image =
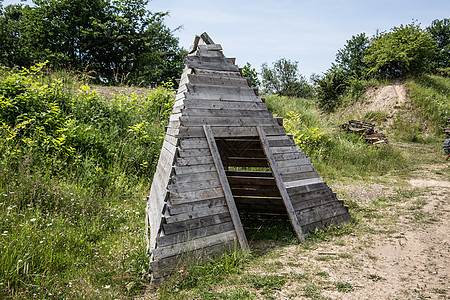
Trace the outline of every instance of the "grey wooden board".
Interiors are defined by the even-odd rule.
[[[206,200],[216,198],[223,197],[224,195],[223,191],[221,187],[215,188],[209,188],[201,190],[192,191],[186,192],[176,192],[172,190],[168,192],[170,192],[170,200],[172,204],[181,204],[190,202]]]
[[[209,180],[202,180],[194,182],[182,183],[172,180],[172,184],[168,186],[168,190],[171,192],[177,193],[181,193],[191,191],[195,191],[220,187],[220,182],[217,177],[217,179]]]
[[[164,232],[167,234],[171,234],[179,232],[184,232],[195,229],[216,224],[227,222],[231,222],[231,217],[229,212],[215,215],[210,215],[200,218],[192,219],[176,223],[166,224],[162,224]]]
[[[190,116],[198,117],[198,116],[202,117],[206,116],[217,117],[223,117],[234,118],[238,117],[265,118],[272,118],[272,114],[266,110],[243,110],[239,108],[233,109],[186,109],[183,113],[184,116],[192,117]]]
[[[291,166],[287,167],[279,167],[279,170],[282,176],[283,175],[294,174],[299,173],[310,172],[314,171],[312,164],[308,164],[310,165]]]
[[[253,204],[237,203],[236,205],[239,211],[245,213],[251,213],[255,214],[256,213],[277,214],[285,215],[287,214],[285,206],[282,203],[278,204],[273,204],[269,206],[265,204]]]
[[[215,180],[219,180],[217,173],[214,169],[213,171],[201,172],[193,174],[188,173],[186,174],[178,174],[175,176],[173,176],[172,181],[176,184],[184,184],[188,185],[190,183],[204,180],[205,181]]]
[[[273,174],[276,183],[279,191],[284,203],[290,222],[294,229],[296,233],[299,240],[303,241],[304,237],[296,215],[291,202],[288,194],[285,188],[282,177],[279,172],[268,141],[265,133],[262,127],[257,127],[262,146],[267,158]]]
[[[340,200],[337,200],[335,196],[329,195],[320,195],[316,194],[314,195],[310,195],[307,197],[303,199],[297,201],[297,199],[293,199],[293,206],[295,211],[299,211],[317,206],[318,206],[333,202],[337,202]]]
[[[324,181],[319,177],[317,178],[312,178],[296,180],[289,181],[285,181],[285,186],[287,190],[288,190],[295,187],[299,187],[307,185],[318,184],[316,183],[321,183]]]
[[[325,219],[319,220],[319,221],[308,224],[302,226],[303,231],[307,233],[311,230],[314,229],[320,229],[327,226],[334,225],[339,225],[343,223],[347,222],[351,220],[350,214],[348,212],[344,212],[344,213]]]
[[[188,56],[186,61],[186,65],[190,68],[196,69],[203,69],[219,71],[239,71],[239,68],[235,65],[228,59],[224,58],[208,57]]]
[[[310,192],[322,190],[327,190],[331,192],[331,190],[325,182],[321,182],[317,183],[313,183],[305,185],[294,186],[286,189],[288,193],[291,197],[300,194],[308,193]]]
[[[207,200],[188,203],[177,205],[169,205],[168,208],[170,215],[175,215],[184,213],[188,213],[195,212],[199,210],[207,209],[213,207],[226,206],[226,202],[224,198],[217,198],[213,199],[209,199]]]
[[[202,258],[209,257],[217,253],[222,253],[226,251],[232,251],[236,247],[236,243],[232,240],[227,242],[204,247],[200,249],[186,253],[186,255],[179,255],[179,256],[163,258],[150,263],[153,279],[157,280],[164,276],[167,276],[176,271],[186,268],[191,261],[199,262]]]
[[[204,226],[200,228],[196,229],[192,229],[187,231],[169,235],[162,236],[157,238],[157,247],[165,247],[171,245],[187,242],[191,240],[197,239],[217,234],[222,232],[226,232],[234,229],[233,223],[230,221],[223,223],[213,225],[209,226]]]
[[[302,172],[290,174],[283,174],[282,177],[283,181],[288,182],[294,181],[295,180],[299,181],[305,179],[312,179],[316,178],[322,180],[319,175],[317,171],[312,171],[308,172]]]
[[[225,172],[227,176],[236,176],[255,177],[272,177],[273,179],[273,175],[271,171],[247,171],[233,170],[229,170]]]
[[[176,165],[179,166],[191,166],[204,164],[208,164],[213,163],[213,161],[212,156],[209,155],[207,156],[192,157],[178,158],[176,160]]]
[[[174,169],[176,175],[190,174],[194,174],[199,173],[213,171],[215,170],[215,168],[214,164],[203,164],[205,165],[189,166],[180,166],[182,167],[175,166]]]
[[[208,101],[215,100],[224,101],[257,102],[262,102],[261,98],[253,93],[253,95],[244,95],[236,93],[226,93],[225,90],[222,94],[217,93],[211,94],[213,93],[204,94],[206,93],[198,93],[194,92],[184,93],[184,98],[188,100],[203,101]],[[176,101],[182,98],[181,96],[175,99]]]
[[[274,125],[275,123],[274,119],[269,118],[257,117],[240,117],[230,118],[216,117],[212,117],[204,116],[206,117],[192,116],[182,116],[179,121],[173,121],[173,123],[179,122],[179,126],[197,126],[201,125],[222,126],[230,126],[234,127],[249,126],[259,126],[263,125],[265,126]]]
[[[293,145],[291,146],[272,147],[271,148],[273,155],[279,154],[294,153],[301,151],[299,147]]]
[[[212,129],[214,136],[217,138],[235,136],[233,137],[246,136],[254,136],[257,132],[255,126],[241,126],[237,127],[233,126],[214,126],[210,129]],[[204,136],[202,128],[199,124],[195,126],[188,126],[190,127],[182,126],[180,128],[179,137],[202,137]],[[284,127],[269,125],[263,127],[267,130],[269,134],[278,134],[284,131]]]
[[[323,205],[318,205],[307,209],[301,210],[296,212],[297,217],[300,221],[300,225],[304,225],[316,222],[325,219],[333,217],[333,216],[343,214],[349,210],[343,206],[341,202],[331,202]]]
[[[243,167],[268,167],[268,165],[266,159],[258,158],[232,158],[224,160],[223,156],[222,159],[224,166]]]
[[[287,153],[272,154],[277,162],[277,165],[280,161],[289,160],[287,161],[299,159],[304,159],[306,158],[306,154],[302,152],[298,151],[295,152]]]
[[[228,181],[221,161],[219,152],[210,126],[204,125],[205,136],[206,136],[214,161],[225,196],[232,220],[236,234],[240,245],[243,251],[248,251],[249,247],[238,212],[236,207]]]
[[[195,74],[200,75],[211,75],[223,77],[234,77],[238,78],[242,76],[241,75],[239,71],[225,71],[217,70],[199,69],[195,69]]]
[[[200,45],[199,44],[198,49],[202,51],[202,50],[207,51],[221,51],[222,49],[222,48],[220,44],[208,44],[206,45]]]
[[[184,253],[200,249],[207,246],[211,246],[217,244],[229,242],[234,240],[236,236],[234,230],[224,232],[217,234],[196,239],[182,243],[171,245],[164,247],[157,247],[153,252],[153,256],[155,260],[165,257],[175,256]]]
[[[218,95],[239,95],[242,97],[256,97],[255,90],[247,85],[241,86],[233,86],[217,85],[199,84],[195,84],[187,83],[186,86],[188,94],[193,93],[199,94],[201,95],[205,95],[207,99],[214,98]]]
[[[235,196],[251,196],[272,197],[279,197],[280,195],[279,191],[272,188],[267,188],[263,186],[253,187],[253,189],[244,187],[235,187],[231,186],[232,191]]]
[[[235,185],[251,185],[249,186],[257,185],[276,186],[276,183],[273,177],[254,177],[234,176],[227,176],[229,184],[234,186]]]
[[[165,220],[167,224],[175,223],[188,220],[199,218],[212,215],[225,213],[229,212],[228,207],[218,206],[216,207],[212,207],[194,211],[195,212],[188,212],[171,216],[167,216],[166,215]]]
[[[190,138],[186,139],[181,139],[179,144],[181,149],[185,150],[188,149],[206,149],[208,148],[208,144],[205,138]]]
[[[305,158],[301,159],[297,159],[281,160],[276,160],[277,166],[280,168],[287,167],[300,166],[311,165],[312,167],[312,164],[309,158]]]
[[[244,101],[221,100],[215,99],[217,100],[207,100],[201,99],[195,100],[185,99],[181,99],[173,105],[183,105],[185,108],[194,109],[238,109],[249,111],[257,110],[255,111],[263,110],[267,110],[266,104],[262,102]]]
[[[187,76],[186,77],[186,82],[189,82],[189,84],[194,85],[198,84],[207,85],[222,86],[245,87],[249,87],[247,80],[244,78],[222,77],[207,75],[199,75],[191,74]]]
[[[184,149],[178,152],[178,154],[180,158],[195,157],[205,156],[209,156],[211,155],[209,149],[205,149],[207,148],[203,149]]]
[[[275,198],[252,197],[244,197],[236,196],[234,197],[236,205],[241,204],[252,204],[265,205],[269,210],[271,205],[280,205],[284,207],[283,201],[282,201],[281,197]]]

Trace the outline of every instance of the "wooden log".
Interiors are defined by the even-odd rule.
[[[235,231],[239,241],[241,247],[244,251],[248,251],[249,249],[248,243],[245,235],[239,215],[232,195],[232,192],[227,179],[216,143],[212,132],[210,126],[204,124],[204,129],[206,138],[210,148],[219,177],[223,190],[234,226]]]
[[[177,244],[183,243],[213,235],[229,231],[234,229],[233,222],[232,224],[231,219],[229,222],[217,224],[209,226],[204,226],[197,229],[193,229],[169,235],[162,236],[157,238],[157,247],[164,247]]]
[[[276,184],[281,195],[290,221],[293,227],[296,234],[300,241],[304,241],[305,237],[304,236],[297,217],[290,201],[290,199],[285,187],[282,177],[279,172],[274,158],[272,154],[271,148],[267,140],[267,138],[262,128],[263,127],[257,127],[262,146],[267,158],[273,174]]]

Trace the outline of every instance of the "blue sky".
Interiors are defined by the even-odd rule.
[[[181,46],[188,49],[196,35],[206,31],[215,42],[221,44],[227,57],[235,57],[237,65],[242,66],[249,61],[258,71],[263,62],[271,63],[283,57],[299,63],[299,72],[308,77],[313,73],[320,74],[328,69],[335,58],[336,52],[354,35],[364,32],[370,37],[378,31],[389,31],[392,27],[410,23],[415,19],[424,27],[429,26],[434,19],[450,18],[450,1],[438,0],[333,0],[318,0],[312,1],[296,0],[262,0],[258,1],[238,0],[214,1],[208,0],[150,0],[148,8],[152,11],[169,11],[170,15],[165,20],[165,24],[174,29],[181,26],[173,35],[179,37]],[[21,1],[5,0],[4,5]]]

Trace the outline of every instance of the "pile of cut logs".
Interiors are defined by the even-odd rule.
[[[446,159],[447,160],[449,160],[450,158],[450,139],[446,139],[444,142],[443,147],[444,153],[448,155]],[[450,135],[450,128],[445,128],[443,130],[444,134],[445,132],[449,137]],[[450,127],[450,117],[447,121],[447,125]]]
[[[367,143],[376,145],[389,143],[386,137],[383,133],[378,133],[375,129],[375,124],[354,120],[349,120],[348,123],[342,124],[341,128],[349,132],[362,134]]]

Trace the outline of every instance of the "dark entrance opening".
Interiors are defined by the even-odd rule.
[[[247,237],[251,241],[260,232],[262,227],[276,227],[289,232],[289,236],[296,237],[290,224],[286,209],[275,180],[262,147],[259,137],[255,137],[215,138],[227,179],[231,189],[233,197]]]

